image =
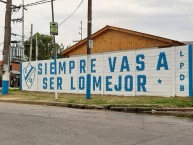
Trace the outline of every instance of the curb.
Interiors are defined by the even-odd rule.
[[[53,102],[39,102],[35,101],[17,100],[0,100],[0,102],[11,103],[27,104],[40,105],[53,106],[71,108],[83,109],[96,110],[105,110],[121,112],[134,113],[143,113],[154,114],[171,115],[177,116],[180,115],[184,116],[193,117],[193,107],[191,108],[165,108],[147,107],[135,107],[116,105],[107,105],[101,106],[93,105],[77,104],[69,103]]]

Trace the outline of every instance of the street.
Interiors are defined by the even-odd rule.
[[[1,145],[193,145],[193,120],[189,119],[172,117],[170,116],[158,116],[139,114],[135,114],[115,112],[105,111],[85,110],[57,107],[41,106],[20,104],[4,103],[0,103],[0,137]]]

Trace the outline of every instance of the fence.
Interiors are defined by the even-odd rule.
[[[138,50],[113,52],[98,54],[94,54],[90,56],[91,87],[91,94],[106,94],[126,96],[137,96],[141,95],[150,96],[192,96],[192,46],[178,46],[180,47],[160,48],[162,49],[155,48]],[[31,91],[52,92],[56,91],[60,93],[67,93],[86,94],[86,85],[87,81],[86,77],[87,73],[86,67],[87,63],[87,55],[54,60],[35,61],[22,63],[21,68],[21,89]]]

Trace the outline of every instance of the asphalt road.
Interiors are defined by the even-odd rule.
[[[193,120],[171,117],[156,116],[137,114],[124,113],[104,111],[82,110],[76,109],[55,107],[41,106],[5,103],[0,103],[0,145],[193,145]]]

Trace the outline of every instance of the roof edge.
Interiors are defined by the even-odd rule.
[[[112,26],[106,25],[106,26],[92,34],[92,38],[96,37],[97,36],[103,32],[109,29],[122,32],[127,33],[133,34],[135,35],[147,37],[152,39],[156,39],[162,41],[164,41],[170,43],[177,43],[179,45],[185,45],[184,43],[174,40],[158,36],[150,34],[140,32],[126,29]],[[62,52],[62,56],[63,55],[72,50],[78,46],[82,45],[83,44],[87,41],[87,38],[85,38],[74,45],[66,49]]]

